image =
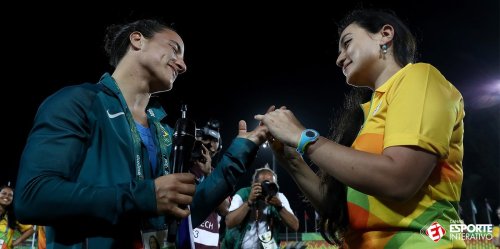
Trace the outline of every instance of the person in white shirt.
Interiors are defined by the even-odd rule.
[[[285,195],[279,191],[277,180],[277,176],[270,168],[261,168],[256,170],[253,179],[252,186],[241,189],[233,196],[229,210],[229,214],[226,217],[226,227],[232,231],[227,230],[222,248],[241,248],[245,249],[256,248],[277,248],[279,245],[279,229],[285,225],[295,231],[299,229],[299,223],[297,218],[294,214]]]

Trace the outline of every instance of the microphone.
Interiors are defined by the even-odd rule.
[[[181,108],[182,117],[176,121],[175,128],[173,138],[173,160],[172,169],[170,173],[185,173],[189,172],[190,168],[190,163],[191,155],[195,142],[196,126],[195,122],[186,118],[187,105],[182,105]],[[177,231],[180,221],[181,220],[169,220],[168,217],[166,221],[168,226],[167,242],[171,243],[175,243],[177,235]],[[186,207],[181,207],[182,208],[188,208]]]
[[[182,105],[181,110],[182,115],[180,119],[177,120],[173,136],[173,156],[172,173],[185,173],[189,172],[191,153],[194,147],[195,142],[196,126],[195,122],[186,118],[187,105]]]

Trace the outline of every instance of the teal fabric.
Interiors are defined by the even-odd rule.
[[[232,228],[227,228],[221,246],[222,249],[237,249],[241,248],[242,241],[244,237],[245,232],[249,227],[248,220],[250,215],[247,215],[244,219],[242,223]],[[237,191],[236,195],[238,195],[242,198],[243,202],[247,201],[249,194],[251,190],[251,187],[247,187],[241,189]]]
[[[39,224],[47,226],[47,248],[129,248],[131,241],[138,237],[141,224],[146,219],[150,220],[151,225],[158,228],[164,226],[164,217],[156,215],[156,201],[153,175],[163,175],[163,167],[158,167],[154,173],[149,166],[144,171],[144,180],[137,180],[132,139],[129,124],[125,116],[116,114],[127,111],[122,106],[119,98],[120,92],[111,76],[105,73],[98,84],[83,84],[64,88],[45,100],[39,108],[25,148],[22,155],[16,189],[15,210],[20,222],[27,224]],[[246,139],[238,138],[233,141],[212,174],[204,181],[198,185],[191,208],[194,227],[198,226],[225,197],[231,194],[238,178],[246,171],[246,166],[250,165],[258,149],[257,145]],[[163,122],[166,114],[158,103],[152,102],[148,108],[150,122]],[[148,151],[143,144],[142,149],[142,165],[149,165]],[[162,123],[169,137],[172,133],[172,128],[166,124]],[[170,158],[169,152],[165,155],[158,153],[159,157]]]

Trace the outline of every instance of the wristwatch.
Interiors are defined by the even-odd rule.
[[[298,152],[302,155],[304,154],[308,145],[317,141],[319,137],[319,133],[316,130],[312,129],[305,129],[301,134],[300,139],[297,146],[297,152]]]

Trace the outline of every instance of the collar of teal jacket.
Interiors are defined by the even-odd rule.
[[[122,106],[127,106],[125,102],[124,104],[124,99],[118,97],[122,94],[116,82],[109,73],[106,73],[101,77],[99,82],[103,84],[106,88],[113,92],[116,97],[120,99]],[[150,116],[155,117],[160,121],[166,118],[167,114],[161,106],[159,102],[157,101],[150,101],[147,108],[147,111]]]

